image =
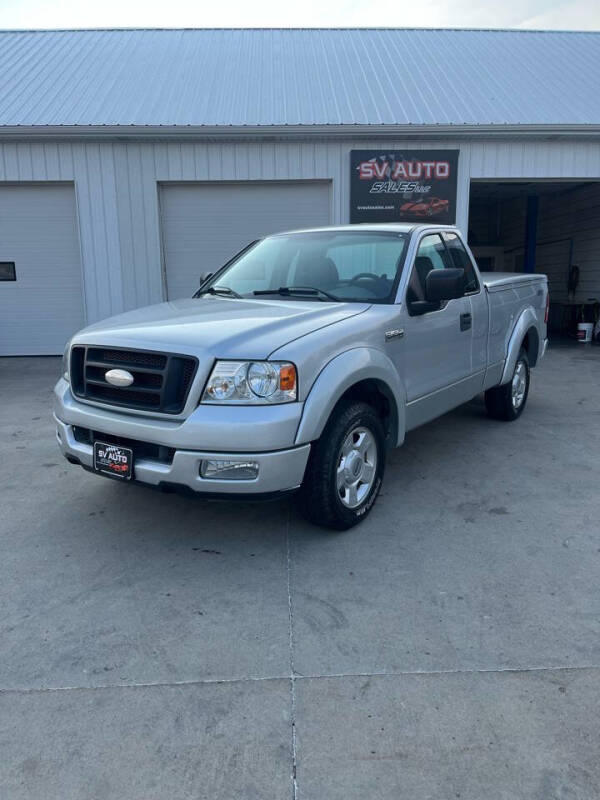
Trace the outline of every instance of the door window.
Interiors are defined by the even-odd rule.
[[[443,269],[451,266],[445,246],[439,234],[430,234],[423,237],[420,243],[415,259],[408,287],[406,298],[409,305],[413,302],[425,300],[425,284],[427,275],[434,269]]]
[[[470,258],[465,248],[460,239],[455,233],[445,232],[443,236],[451,258],[453,267],[457,268],[461,268],[465,270],[465,281],[464,290],[466,294],[479,291],[479,284],[476,273]]]

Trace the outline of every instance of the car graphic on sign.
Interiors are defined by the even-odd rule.
[[[435,197],[430,198],[415,200],[403,204],[400,209],[401,213],[411,215],[417,217],[428,217],[435,216],[448,212],[449,200]]]

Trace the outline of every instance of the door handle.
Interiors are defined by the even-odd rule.
[[[460,330],[463,331],[470,329],[472,324],[472,316],[470,312],[460,314]]]

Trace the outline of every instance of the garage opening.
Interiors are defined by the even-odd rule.
[[[74,189],[72,184],[0,184],[0,355],[61,355],[70,336],[85,325],[82,275]]]
[[[251,242],[266,235],[292,229],[326,226],[330,223],[331,213],[330,183],[325,181],[257,182],[246,181],[229,183],[162,184],[160,194],[163,258],[167,299],[190,297],[198,287],[200,274],[215,271]]]
[[[472,181],[470,189],[469,223],[468,236],[470,246],[482,271],[539,272],[548,274],[551,305],[548,329],[553,333],[577,336],[578,322],[595,323],[600,310],[600,182],[506,181]]]

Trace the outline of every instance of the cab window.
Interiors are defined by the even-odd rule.
[[[410,309],[410,303],[425,300],[425,286],[427,274],[434,269],[443,269],[452,266],[443,241],[439,234],[430,234],[423,237],[419,245],[412,270],[408,286],[406,298]]]
[[[479,291],[479,283],[471,260],[465,248],[460,239],[455,233],[449,232],[444,232],[443,237],[449,252],[453,267],[465,269],[465,281],[464,290],[466,294]]]

